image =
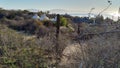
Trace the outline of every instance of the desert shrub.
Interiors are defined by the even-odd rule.
[[[18,21],[22,20],[23,22],[24,18],[25,17],[15,16],[14,20]]]
[[[28,12],[30,11],[26,10],[21,11],[25,14],[30,13]]]
[[[119,51],[120,47],[119,44],[120,44],[117,38],[117,35],[114,34],[114,35],[111,36],[113,37],[109,36],[107,37],[109,38],[103,37],[94,38],[94,39],[90,41],[88,45],[90,45],[88,48],[89,53],[88,58],[89,56],[89,61],[93,62],[92,63],[93,68],[94,67],[98,67],[113,68],[120,68],[118,67],[120,62],[119,56],[120,58]],[[116,42],[113,42],[114,41]]]
[[[39,26],[36,31],[35,33],[39,39],[39,37],[43,37],[47,35],[48,37],[49,35],[49,29],[47,27],[43,26]]]
[[[38,27],[43,25],[43,22],[39,21],[40,20],[35,20],[35,24],[39,26]]]
[[[77,50],[81,50],[78,52],[74,53],[74,55],[70,57],[72,57],[72,60],[73,58],[75,62],[72,64],[77,64],[76,66],[78,65],[80,67],[82,66],[84,68],[103,68],[101,67],[106,68],[119,68],[120,58],[119,60],[120,55],[119,54],[120,50],[119,52],[120,47],[119,42],[120,42],[117,37],[118,37],[116,33],[112,33],[114,34],[109,34],[97,36],[96,35],[93,39],[86,41],[82,42],[84,41],[78,41],[80,42],[79,46],[81,47]]]
[[[25,27],[25,32],[27,32],[33,34],[34,34],[36,29],[37,29],[37,25],[36,25],[34,20],[30,20],[26,21],[26,22],[23,26],[24,29]]]
[[[11,14],[6,17],[9,19],[14,19],[16,15],[15,14]]]
[[[45,27],[49,27],[53,26],[54,23],[50,21],[46,21],[48,20],[44,21],[43,20],[43,25],[47,26]]]
[[[101,15],[100,15],[95,18],[96,22],[94,23],[99,24],[100,24],[104,22],[104,17]]]
[[[49,30],[49,31],[44,33],[43,31],[43,33],[39,39],[35,38],[28,39],[24,39],[28,37],[21,34],[19,34],[13,30],[10,29],[6,27],[2,27],[1,25],[0,30],[1,28],[0,33],[0,58],[1,56],[0,61],[1,59],[0,64],[0,66],[4,67],[8,68],[6,67],[17,68],[32,68],[36,67],[41,68],[47,68],[47,66],[51,66],[53,65],[54,67],[56,58],[56,53],[59,55],[58,59],[60,60],[60,57],[62,57],[62,51],[64,50],[68,43],[68,38],[64,38],[66,37],[64,35],[60,35],[59,42],[58,41],[59,45],[60,46],[56,45],[56,43],[57,41],[55,37],[55,32],[54,30],[56,29]],[[46,28],[47,30],[49,29],[44,26],[39,28],[44,31]],[[57,53],[56,50],[56,46],[58,46],[59,50],[57,50]],[[50,34],[49,35],[45,35],[48,33],[50,32]],[[42,31],[39,32],[42,33]]]
[[[27,41],[26,39],[25,41],[23,35],[19,34],[13,30],[10,29],[5,26],[1,25],[0,26],[0,64],[1,68],[36,68],[34,67],[41,68],[47,68],[47,64],[46,57],[44,55],[44,50],[40,48],[42,47],[39,45],[44,45],[42,44],[38,44],[38,42],[36,42],[36,39],[30,40]]]
[[[8,15],[8,11],[7,11],[3,9],[1,10],[0,11],[0,19],[2,19],[2,18],[7,16]]]
[[[10,24],[8,26],[9,28],[19,31],[23,31],[27,33],[34,34],[35,34],[36,29],[38,28],[38,24],[35,23],[37,22],[31,19],[27,19],[29,20],[17,20],[19,21],[13,20],[9,20]]]

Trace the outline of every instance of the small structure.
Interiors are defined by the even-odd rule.
[[[42,14],[40,17],[36,14],[31,18],[35,19],[39,19],[41,21],[49,20],[49,21],[56,22],[57,20],[57,15],[55,18],[51,18],[51,20],[50,18],[45,15],[47,14]]]
[[[57,16],[55,18],[49,19],[54,22],[57,21]]]
[[[40,17],[36,14],[31,18],[35,19],[39,19]]]
[[[41,14],[40,20],[42,21],[47,20],[51,20],[45,15],[47,14],[43,14],[42,16]]]

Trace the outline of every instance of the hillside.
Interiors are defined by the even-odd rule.
[[[60,15],[60,22],[59,38],[56,38],[56,32],[57,26],[56,22],[50,21],[51,20],[46,20],[42,21],[38,19],[33,19],[34,14],[41,16],[42,14],[46,14],[46,16],[50,18],[54,18],[57,14],[51,14],[44,12],[41,11],[37,13],[26,11],[28,10],[10,10],[0,9],[0,68],[51,68],[55,67],[62,68],[109,68],[120,68],[120,21],[114,21],[108,18],[103,20],[102,16],[98,18],[96,18],[96,24],[90,23],[93,22],[93,19],[90,19],[78,17],[73,17],[69,15]]]

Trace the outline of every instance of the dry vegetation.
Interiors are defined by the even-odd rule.
[[[73,27],[75,31],[70,30],[70,28],[62,27],[60,27],[60,33],[58,41],[57,40],[55,36],[56,36],[56,31],[55,24],[54,24],[50,21],[40,21],[34,20],[30,18],[33,14],[33,13],[26,11],[9,11],[1,10],[0,12],[3,14],[0,14],[2,18],[0,18],[0,68],[52,68],[56,66],[56,60],[58,60],[58,68],[120,68],[120,27],[119,21],[115,23],[114,21],[113,24],[119,24],[113,28],[112,26],[102,26],[104,23],[97,25],[89,26],[89,24],[87,24],[83,23],[81,28],[80,29],[82,33],[79,35],[83,36],[82,38],[79,38],[78,34],[77,33],[77,25],[73,23],[73,22],[70,16],[65,16],[69,21],[69,25]],[[107,33],[104,32],[112,31],[117,29],[117,32]],[[42,15],[42,11],[37,14]],[[93,33],[89,36],[88,33]],[[55,16],[53,15],[47,15],[50,16]],[[84,34],[86,34],[85,37]]]
[[[47,62],[43,54],[44,52],[44,51],[39,44],[39,43],[36,42],[35,39],[33,40],[24,41],[22,35],[17,34],[14,30],[9,29],[6,27],[2,25],[0,25],[0,67],[3,68],[30,68],[39,67],[37,68],[42,67],[46,67],[47,63]]]
[[[92,39],[88,40],[76,40],[78,41],[72,40],[70,37],[72,36],[67,36],[70,34],[60,34],[59,47],[58,46],[59,52],[57,52],[60,57],[59,59],[60,61],[60,66],[58,67],[65,68],[77,68],[81,66],[81,67],[86,68],[103,68],[101,67],[108,68],[119,68],[120,66],[120,54],[119,56],[120,50],[120,33],[118,32],[116,33],[115,33],[99,35],[94,36]],[[47,68],[48,66],[53,67],[55,63],[56,58],[56,51],[55,47],[56,43],[54,29],[50,30],[49,35],[47,33],[46,35],[42,34],[42,36],[43,37],[36,38],[36,37],[25,40],[23,39],[25,38],[24,34],[19,34],[19,33],[15,31],[10,29],[3,25],[1,25],[0,28],[0,66],[3,68],[9,68],[7,67],[16,68],[31,68],[35,67],[42,68],[46,67]],[[42,27],[44,29],[46,30],[45,26],[44,28]],[[40,35],[41,37],[41,34],[39,34]]]
[[[49,37],[47,34],[43,36],[43,33],[41,38],[41,35],[39,38],[35,37],[26,39],[25,38],[29,37],[24,34],[20,33],[20,34],[14,30],[10,29],[4,25],[0,25],[0,64],[1,68],[10,68],[8,67],[13,68],[35,68],[33,67],[40,68],[47,68],[49,66],[53,66],[51,67],[55,66],[56,53],[55,44],[56,46],[55,34],[50,34],[49,33]],[[62,55],[62,52],[66,46],[69,42],[69,41],[65,39],[62,36],[60,39],[59,55]],[[52,33],[52,31],[50,32]]]

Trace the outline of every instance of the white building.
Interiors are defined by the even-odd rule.
[[[39,19],[40,17],[36,14],[31,18],[35,19]]]
[[[46,14],[41,15],[40,17],[36,14],[31,18],[35,19],[39,19],[40,21],[49,20],[54,22],[57,21],[57,15],[55,18],[49,19],[50,18],[46,16]]]
[[[50,19],[50,20],[55,22],[56,20],[57,22],[57,16],[54,18]]]
[[[44,14],[40,16],[40,20],[42,21],[47,20],[51,20],[45,15],[47,14]]]

